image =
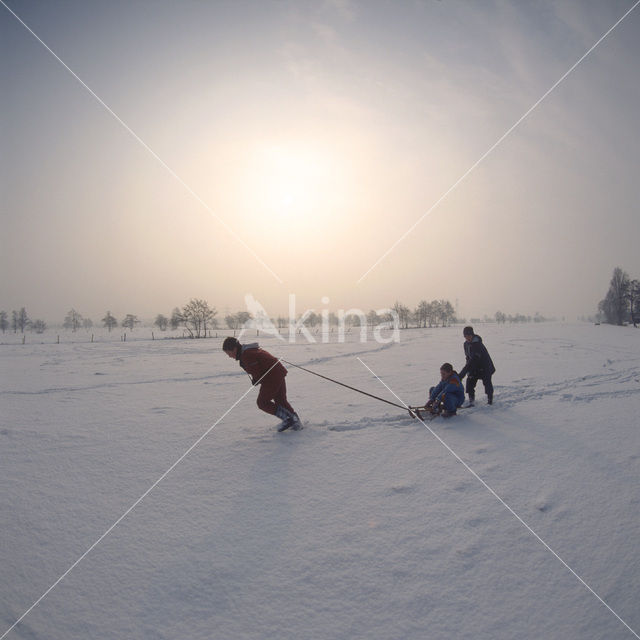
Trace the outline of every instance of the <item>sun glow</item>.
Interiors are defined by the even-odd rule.
[[[242,200],[254,219],[259,217],[263,224],[269,224],[277,231],[291,234],[307,232],[319,224],[330,224],[338,218],[345,199],[345,174],[330,153],[318,146],[295,144],[282,145],[273,144],[262,146],[254,150],[242,178]]]

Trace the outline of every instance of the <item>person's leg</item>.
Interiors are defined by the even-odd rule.
[[[270,385],[265,382],[261,383],[256,403],[259,409],[271,415],[276,415],[276,405],[273,401],[273,396],[274,392]]]
[[[475,397],[475,389],[478,379],[477,377],[472,375],[468,375],[466,381],[466,391],[468,398],[469,404],[473,404]]]
[[[472,407],[475,400],[476,394],[476,385],[479,379],[474,376],[467,376],[467,380],[466,391],[469,398],[464,406],[467,407]]]
[[[492,404],[493,400],[493,395],[494,391],[491,378],[493,376],[489,375],[488,376],[484,376],[482,380],[484,387],[488,400],[488,404]]]
[[[283,377],[281,384],[277,390],[273,398],[276,404],[277,405],[281,406],[288,411],[293,414],[295,414],[295,411],[287,399],[286,384],[285,380]]]
[[[456,414],[458,406],[457,397],[453,394],[449,393],[444,396],[443,407],[444,411],[449,415]]]
[[[276,415],[277,406],[282,404],[279,400],[281,397],[281,388],[284,388],[284,408],[294,413],[289,409],[290,405],[286,402],[286,388],[284,384],[284,376],[271,375],[266,376],[260,384],[260,390],[256,402],[258,407],[263,411],[272,415]]]

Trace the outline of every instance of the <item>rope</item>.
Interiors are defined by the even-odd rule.
[[[349,389],[399,408],[410,411],[408,412],[413,415],[411,409],[407,407],[372,394],[323,375],[301,366],[284,360],[280,360],[288,365],[292,366],[329,381]]]

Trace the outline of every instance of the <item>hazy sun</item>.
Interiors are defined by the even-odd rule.
[[[258,216],[264,221],[265,215],[279,230],[303,231],[320,218],[328,223],[336,214],[336,195],[342,189],[338,185],[339,178],[335,161],[328,152],[317,146],[299,143],[264,145],[254,149],[242,180],[242,199],[254,216]]]

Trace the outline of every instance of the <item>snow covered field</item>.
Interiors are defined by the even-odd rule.
[[[435,420],[426,426],[390,406],[291,368],[287,379],[290,399],[306,424],[302,432],[275,433],[276,420],[256,410],[254,389],[217,423],[248,389],[248,377],[220,351],[221,340],[170,340],[48,344],[0,344],[2,371],[2,422],[0,429],[1,540],[0,637],[13,640],[162,639],[357,639],[631,639],[640,632],[640,332],[631,328],[589,325],[542,324],[517,326],[477,326],[496,364],[496,403],[487,407],[480,382],[477,405],[449,421]],[[437,381],[441,362],[463,365],[461,327],[404,331],[398,344],[359,343],[354,335],[347,344],[287,344],[271,338],[260,343],[276,355],[396,402],[363,362],[406,403],[423,403],[426,388]],[[72,570],[11,630],[12,625],[77,561]],[[145,493],[196,443],[192,450],[150,491]]]

